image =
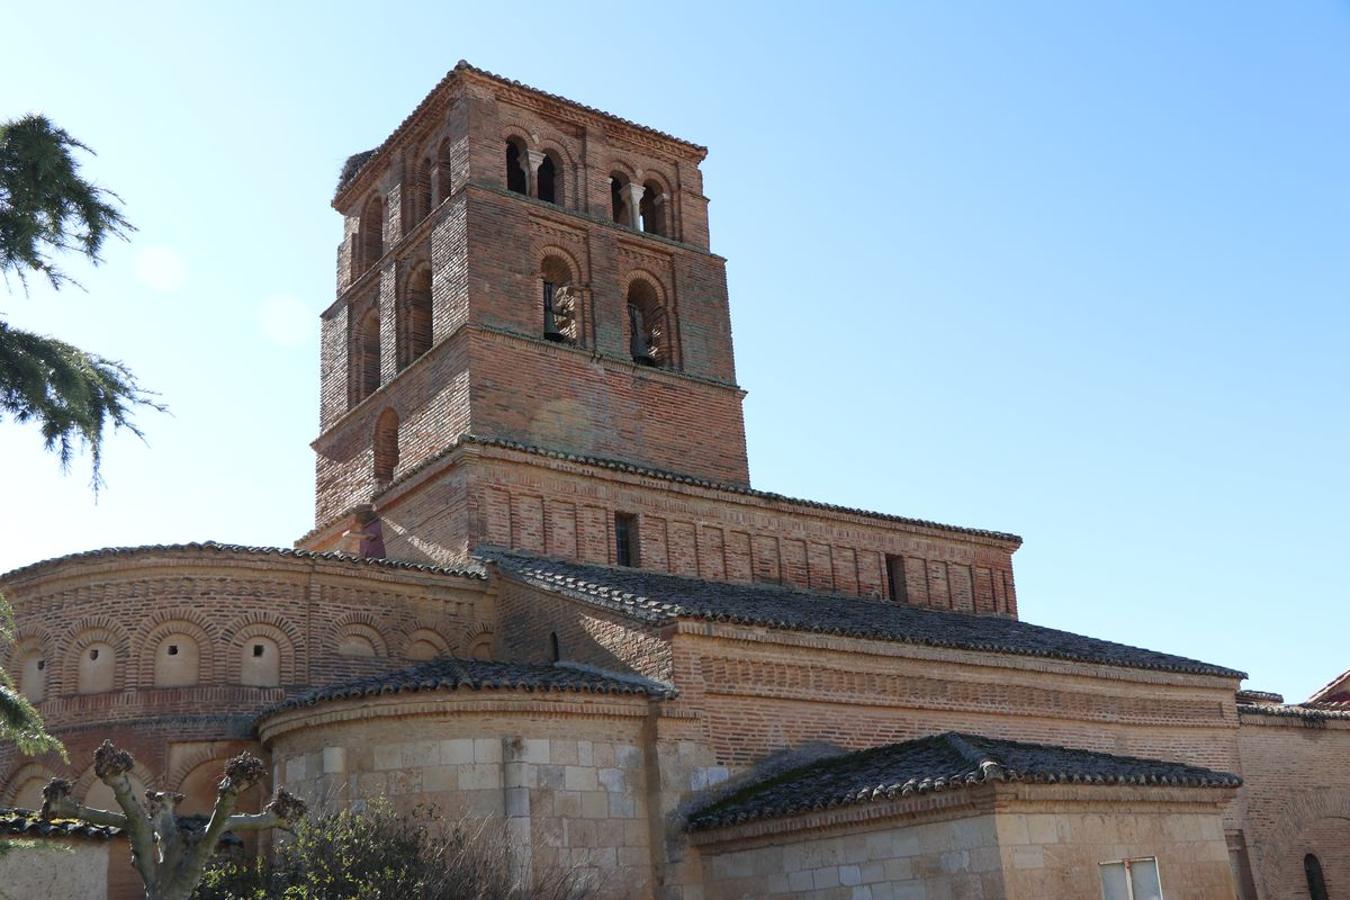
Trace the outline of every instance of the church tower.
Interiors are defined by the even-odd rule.
[[[339,254],[337,299],[323,315],[321,434],[313,445],[318,455],[316,524],[329,544],[337,531],[348,533],[374,508],[413,502],[405,477],[476,439],[641,466],[717,483],[749,485],[741,401],[735,378],[724,260],[709,251],[707,208],[699,168],[705,148],[486,73],[461,62],[380,147],[349,159],[333,203],[346,222]],[[457,550],[475,541],[467,532],[453,539]]]
[[[379,147],[348,160],[333,202],[346,223],[338,257],[337,300],[323,313],[321,431],[316,441],[316,527],[298,543],[303,548],[436,564],[456,563],[493,548],[733,582],[766,582],[959,610],[1016,616],[1011,556],[1021,541],[1014,536],[796,500],[750,488],[740,389],[736,381],[724,260],[710,251],[707,206],[699,168],[706,148],[460,63]]]

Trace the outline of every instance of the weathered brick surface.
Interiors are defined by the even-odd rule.
[[[288,559],[269,554],[174,551],[62,562],[5,583],[5,594],[15,606],[18,639],[4,662],[11,671],[30,653],[44,660],[45,697],[37,706],[50,728],[68,745],[73,770],[54,758],[40,761],[45,770],[78,776],[103,738],[111,738],[131,750],[151,778],[164,789],[179,789],[179,773],[168,763],[176,747],[214,741],[253,741],[253,718],[263,709],[307,687],[406,666],[415,640],[438,640],[448,649],[466,656],[493,620],[481,580],[352,567],[351,563]],[[170,637],[177,642],[192,641],[199,656],[197,684],[156,688],[154,661],[159,644]],[[76,691],[80,656],[95,639],[114,653],[112,690],[83,694]],[[242,684],[242,667],[256,638],[267,638],[280,649],[278,685],[257,687]],[[12,749],[1,751],[7,774],[2,796],[11,801],[34,775],[23,775]],[[350,633],[368,637],[376,655],[357,658],[340,654],[337,645]]]
[[[412,486],[395,485],[376,508],[386,526],[386,552],[390,557],[444,563],[462,559],[465,549],[480,545],[508,547],[603,564],[615,563],[614,516],[619,511],[639,517],[639,564],[644,568],[718,580],[775,582],[865,596],[886,596],[886,555],[905,558],[908,603],[965,611],[1017,616],[1011,558],[1016,542],[963,534],[864,514],[811,507],[791,501],[686,484],[503,448],[469,446],[440,461]],[[468,489],[469,517],[430,518],[418,497],[450,480]],[[390,534],[416,535],[416,540],[393,540]]]
[[[1244,714],[1238,738],[1245,784],[1241,799],[1243,831],[1258,890],[1263,900],[1284,900],[1309,897],[1303,868],[1305,854],[1316,854],[1322,864],[1331,897],[1350,889],[1350,772],[1345,764],[1350,757],[1350,722],[1332,720],[1322,722]]]

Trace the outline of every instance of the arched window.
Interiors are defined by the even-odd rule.
[[[435,197],[437,203],[442,203],[449,197],[452,191],[451,168],[451,144],[448,138],[441,142],[438,148],[435,173]]]
[[[1304,867],[1308,890],[1311,900],[1328,900],[1328,892],[1320,860],[1316,855],[1310,853],[1304,856]]]
[[[248,639],[243,646],[241,665],[241,683],[246,686],[275,687],[280,685],[280,649],[273,639],[261,636]]]
[[[359,257],[358,275],[375,265],[383,255],[384,202],[379,196],[372,196],[367,202],[361,214],[358,231]]]
[[[627,302],[629,325],[630,351],[633,360],[642,365],[666,368],[672,368],[674,364],[670,333],[667,314],[654,287],[645,280],[635,279],[628,290]]]
[[[506,183],[508,190],[522,194],[528,194],[528,182],[525,164],[527,156],[523,143],[517,138],[512,138],[507,140],[505,148]]]
[[[29,651],[23,655],[20,666],[19,687],[20,693],[32,703],[39,703],[45,700],[47,663],[41,651],[35,649]]]
[[[430,349],[432,342],[432,276],[430,267],[422,266],[409,279],[404,300],[400,308],[403,320],[400,324],[400,368],[405,367]]]
[[[655,181],[648,181],[644,186],[643,195],[640,204],[641,230],[645,232],[664,236],[668,235],[669,231],[666,225],[666,213],[667,201],[663,189]]]
[[[551,632],[549,636],[549,651],[551,662],[557,662],[562,659],[559,639],[556,632]]]
[[[373,443],[374,463],[374,477],[377,484],[384,485],[391,481],[399,460],[399,450],[398,437],[399,419],[397,413],[391,409],[386,409],[380,416],[377,422]]]
[[[156,649],[154,683],[156,687],[169,687],[192,686],[199,682],[199,649],[195,640],[186,634],[171,634],[160,641]]]
[[[551,255],[544,258],[540,272],[542,291],[543,334],[546,339],[562,343],[576,343],[578,339],[578,298],[570,265],[558,256]]]
[[[114,690],[115,660],[114,650],[109,644],[102,642],[95,642],[83,649],[79,660],[77,680],[77,691],[81,694],[99,693]]]
[[[353,359],[354,403],[359,403],[378,389],[380,385],[380,358],[381,354],[380,327],[378,312],[372,309],[361,321],[355,334]]]
[[[610,177],[611,202],[612,220],[619,224],[630,224],[631,220],[628,209],[628,201],[625,195],[625,189],[628,183],[627,177],[622,172],[613,172]]]
[[[544,157],[537,170],[536,175],[538,198],[544,201],[560,205],[565,205],[565,198],[563,172],[560,162],[552,151],[546,151]]]

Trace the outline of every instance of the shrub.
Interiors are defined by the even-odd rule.
[[[515,854],[501,824],[471,820],[448,821],[435,809],[421,808],[408,815],[397,814],[389,804],[380,800],[361,813],[346,812],[305,818],[296,828],[294,837],[278,848],[270,861],[260,858],[250,863],[221,859],[209,869],[194,896],[195,900],[375,900],[388,897],[406,900],[504,900],[527,897],[542,900],[584,900],[594,891],[571,871],[535,867],[528,885],[522,885],[512,863]]]

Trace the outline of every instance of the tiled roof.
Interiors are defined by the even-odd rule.
[[[496,689],[546,693],[553,692],[622,695],[642,695],[658,698],[673,696],[673,690],[665,685],[635,676],[613,674],[566,665],[547,665],[478,660],[443,657],[390,673],[326,686],[294,696],[264,712],[259,718],[265,718],[277,712],[338,700],[355,699],[379,695],[467,688],[473,690]]]
[[[1245,674],[1221,666],[1034,625],[1001,616],[965,614],[855,597],[806,591],[773,585],[714,582],[632,568],[594,566],[524,555],[517,552],[481,549],[483,559],[495,562],[504,576],[587,603],[602,606],[657,625],[687,618],[970,650],[1063,659],[1118,666],[1240,678]]]
[[[485,577],[485,573],[480,566],[439,566],[411,562],[355,556],[333,552],[321,552],[290,548],[238,545],[208,541],[190,543],[103,548],[70,554],[37,562],[0,575],[0,581],[7,581],[32,574],[36,570],[72,561],[140,555],[209,552],[225,554],[263,555],[308,560],[330,560],[356,565],[480,579]]]
[[[15,808],[0,808],[0,833],[11,835],[20,835],[34,837],[74,837],[104,839],[115,837],[121,833],[121,829],[115,827],[94,825],[77,819],[58,818],[50,820],[44,819],[37,811]]]
[[[1312,694],[1309,701],[1319,701],[1339,699],[1344,695],[1346,699],[1350,699],[1350,669],[1339,674]]]
[[[742,788],[689,816],[688,829],[701,830],[738,824],[744,822],[998,782],[1215,787],[1236,787],[1242,783],[1238,775],[1177,763],[1113,755],[1056,746],[993,739],[975,735],[949,732],[929,737],[841,755],[796,768]]]
[[[1283,703],[1284,699],[1282,695],[1277,693],[1253,690],[1238,690],[1236,693],[1236,699],[1239,704],[1271,703],[1278,704]]]
[[[685,146],[705,155],[708,148],[661,131],[523,83],[474,66],[465,60],[460,60],[378,147],[350,157],[344,167],[337,189],[338,194],[355,178],[365,164],[392,143],[402,131],[412,123],[433,98],[458,72],[470,72],[508,86],[532,92],[590,114],[601,116],[646,133]]]
[[[1298,704],[1238,703],[1238,713],[1276,717],[1296,718],[1308,723],[1314,723],[1330,720],[1350,720],[1350,701],[1312,701]]]

